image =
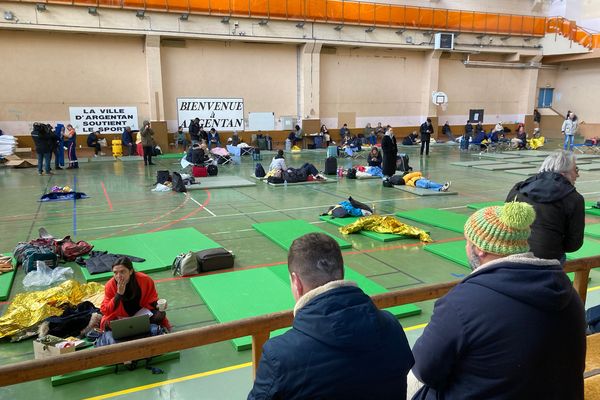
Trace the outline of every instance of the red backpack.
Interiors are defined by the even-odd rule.
[[[93,249],[92,245],[84,241],[73,242],[70,238],[71,237],[67,237],[61,241],[60,250],[60,254],[63,259],[67,261],[74,261],[78,257],[89,253]]]

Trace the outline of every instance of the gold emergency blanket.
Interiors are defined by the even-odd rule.
[[[349,234],[364,230],[380,233],[389,233],[413,237],[418,237],[423,242],[432,242],[431,238],[427,232],[415,227],[403,223],[394,217],[390,216],[371,215],[369,216],[359,218],[356,222],[339,228],[339,231],[343,234]]]
[[[50,316],[58,316],[62,314],[65,307],[69,305],[73,306],[104,291],[104,286],[94,282],[86,284],[82,284],[73,280],[68,280],[57,286],[46,290],[26,293],[21,293],[15,296],[5,313],[0,319],[0,338],[11,336],[26,329],[34,326]]]

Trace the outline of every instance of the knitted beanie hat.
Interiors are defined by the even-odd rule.
[[[529,246],[527,241],[530,234],[530,226],[535,219],[535,212],[532,206],[526,203],[513,201],[500,206],[488,207],[479,210],[469,217],[464,228],[466,238],[480,249],[486,252],[499,255],[508,255],[529,252]]]

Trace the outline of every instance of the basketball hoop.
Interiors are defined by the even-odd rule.
[[[443,92],[439,91],[432,93],[432,100],[435,105],[442,108],[441,109],[445,112],[447,110],[448,98],[447,94]]]

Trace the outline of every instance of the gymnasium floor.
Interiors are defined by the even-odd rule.
[[[438,182],[452,181],[452,189],[460,193],[455,196],[419,197],[397,190],[382,187],[380,180],[341,180],[336,184],[276,187],[259,182],[253,187],[196,190],[187,193],[154,193],[150,191],[158,169],[180,170],[176,159],[159,159],[154,167],[144,168],[142,161],[95,161],[82,163],[77,171],[58,171],[53,177],[38,176],[35,169],[20,170],[0,168],[3,212],[0,216],[1,237],[0,252],[11,252],[17,242],[34,239],[40,226],[57,236],[70,235],[85,240],[188,227],[193,227],[235,253],[235,269],[258,268],[286,263],[286,252],[251,227],[253,223],[292,219],[303,219],[338,237],[342,236],[333,225],[319,221],[319,215],[330,206],[351,196],[370,205],[374,204],[378,213],[387,214],[426,207],[444,209],[467,215],[471,213],[466,204],[476,202],[503,200],[511,186],[524,177],[499,171],[487,171],[450,165],[450,162],[478,160],[474,153],[461,154],[456,146],[432,146],[430,157],[420,158],[416,148],[401,148],[400,152],[409,153],[411,166]],[[0,399],[58,398],[62,399],[97,398],[160,399],[169,398],[236,399],[245,397],[251,386],[250,351],[236,352],[229,342],[212,345],[181,352],[181,359],[155,365],[165,371],[158,376],[145,369],[122,372],[52,388],[48,379],[11,386],[0,390]],[[396,290],[462,278],[468,272],[465,268],[423,250],[421,244],[414,239],[382,243],[357,234],[345,238],[352,243],[353,249],[343,251],[346,265],[388,289]],[[213,316],[185,278],[174,278],[169,271],[153,273],[160,296],[169,299],[168,315],[176,331],[214,324]],[[90,195],[89,199],[73,202],[38,203],[38,198],[51,186],[75,185],[78,190]],[[4,364],[33,359],[31,339],[18,343],[0,342],[0,363]],[[430,317],[433,302],[419,303],[423,314],[400,319],[412,344]],[[600,198],[600,172],[582,172],[576,186],[586,199],[595,201]],[[287,164],[296,167],[308,161],[323,169],[325,151],[306,151],[299,155],[286,155]],[[221,167],[218,175],[236,175],[251,179],[255,162],[243,156],[241,164]],[[462,240],[462,234],[418,224],[413,224],[427,229],[435,241]],[[587,307],[600,303],[600,274],[592,272]],[[11,295],[22,291],[23,272],[19,269]],[[263,164],[268,166],[273,153],[263,153]],[[600,217],[587,217],[588,223],[600,223]],[[352,161],[340,160],[339,164],[347,168]],[[0,314],[6,310],[7,301],[0,304]],[[82,279],[78,268],[74,268],[76,279]]]

